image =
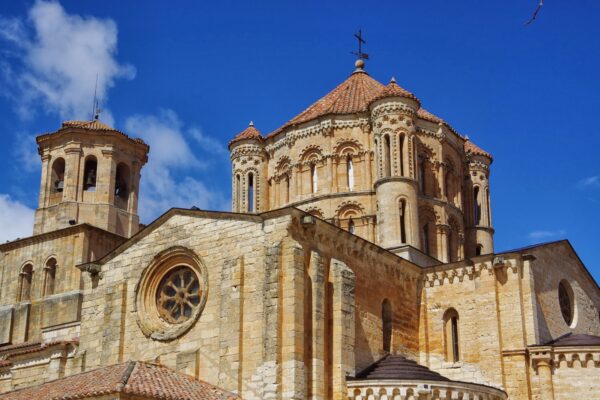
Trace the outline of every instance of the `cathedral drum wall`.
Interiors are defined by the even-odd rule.
[[[269,177],[269,208],[273,209],[292,204],[320,218],[330,220],[345,229],[349,229],[350,220],[355,228],[355,233],[370,240],[375,240],[373,173],[371,134],[364,127],[366,120],[353,118],[332,119],[325,124],[314,124],[286,133],[285,139],[278,139],[267,145],[270,156],[268,169]]]

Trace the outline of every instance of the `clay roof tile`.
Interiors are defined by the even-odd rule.
[[[190,376],[176,372],[164,366],[143,362],[130,361],[123,363],[96,369],[45,383],[41,385],[26,388],[0,394],[0,399],[21,400],[69,400],[78,399],[121,392],[143,399],[182,400],[232,400],[241,399],[237,395]]]
[[[393,77],[389,84],[381,89],[378,95],[371,100],[374,101],[385,98],[400,97],[411,99],[415,101],[420,104],[419,99],[415,95],[403,88],[399,86],[396,81]]]
[[[234,143],[244,140],[250,140],[254,139],[262,142],[263,138],[261,134],[254,126],[253,122],[251,121],[246,129],[241,132],[232,140],[229,143],[230,146]]]
[[[465,153],[469,154],[473,154],[483,156],[492,159],[492,158],[491,154],[487,152],[480,148],[468,139],[464,142],[464,149]]]
[[[343,82],[323,97],[311,105],[302,112],[290,120],[284,125],[268,135],[267,137],[274,136],[288,127],[306,122],[322,116],[333,114],[351,114],[361,112],[367,112],[370,102],[386,87],[371,77],[361,69],[351,74],[350,77]]]

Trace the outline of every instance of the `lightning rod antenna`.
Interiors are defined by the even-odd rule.
[[[93,104],[92,116],[91,120],[97,120],[98,118],[98,112],[97,114],[98,107],[97,94],[98,76],[98,72],[96,75],[95,87],[94,91]]]

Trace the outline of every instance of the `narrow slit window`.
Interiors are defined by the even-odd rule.
[[[348,224],[348,231],[353,234],[355,233],[355,226],[354,222],[352,218],[350,218]]]
[[[236,174],[235,187],[235,211],[240,211],[241,203],[241,178],[239,174]]]
[[[474,221],[475,225],[480,225],[481,221],[481,203],[479,197],[480,189],[479,187],[475,187],[473,191],[473,195],[474,215]]]
[[[430,251],[429,234],[429,224],[427,223],[423,226],[422,235],[422,242],[423,252],[429,255]]]
[[[400,235],[401,243],[407,243],[406,230],[406,202],[403,198],[400,202],[399,208],[400,230]]]
[[[18,296],[18,302],[25,301],[31,301],[31,289],[33,274],[33,266],[30,264],[26,264],[22,269],[20,275],[20,282]]]
[[[423,194],[426,194],[426,161],[424,157],[423,157],[419,159],[418,179],[420,192]]]
[[[286,204],[289,203],[290,199],[290,180],[289,176],[286,175],[285,180],[285,195],[284,199]]]
[[[55,290],[55,283],[57,263],[55,259],[53,258],[48,261],[44,269],[44,296],[48,296],[54,294]]]
[[[389,353],[391,350],[392,335],[393,325],[393,315],[391,303],[387,298],[382,303],[382,333],[383,351]]]
[[[387,177],[391,176],[391,156],[390,151],[391,153],[390,139],[388,135],[384,135],[384,163],[385,161],[384,168],[384,176]]]
[[[254,212],[255,206],[255,202],[254,181],[254,175],[255,174],[252,173],[248,174],[248,211],[250,212]]]
[[[347,157],[347,164],[346,162],[347,168],[347,185],[350,191],[352,191],[354,187],[354,173],[352,157],[353,156],[349,155]]]
[[[444,331],[445,353],[446,360],[450,362],[456,362],[460,361],[460,357],[459,316],[455,309],[451,308],[446,311],[443,318],[444,324]]]
[[[400,135],[399,142],[399,154],[400,174],[401,176],[405,176],[404,167],[404,147],[405,137],[404,135]]]
[[[318,179],[316,163],[315,165],[314,163],[310,165],[311,181],[311,191],[313,194],[318,192]]]

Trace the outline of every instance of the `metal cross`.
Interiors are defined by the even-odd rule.
[[[367,53],[363,53],[362,50],[362,45],[367,43],[366,42],[362,36],[362,32],[360,28],[358,32],[358,33],[353,35],[358,41],[358,52],[353,52],[351,53],[355,55],[360,59],[369,59],[369,57]]]

